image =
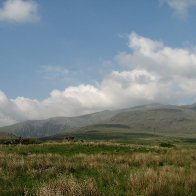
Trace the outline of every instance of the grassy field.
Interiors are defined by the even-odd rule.
[[[108,142],[92,142],[88,141],[84,142],[56,142],[30,145],[9,145],[11,146],[0,145],[0,195],[38,195],[42,196],[63,195],[77,196],[84,195],[92,196],[101,195],[136,195],[157,196],[161,195],[192,196],[196,196],[196,149],[194,145],[185,145],[179,142],[174,145],[168,145],[170,148],[160,146],[167,146],[168,142],[164,141],[158,145],[159,140],[152,145],[141,145],[120,143]]]
[[[120,143],[134,144],[147,145],[158,145],[163,142],[166,143],[170,143],[178,145],[188,145],[188,146],[196,144],[196,135],[195,133],[189,134],[172,133],[162,132],[156,130],[152,131],[134,131],[129,128],[129,127],[115,126],[110,125],[106,126],[105,124],[103,125],[97,125],[89,126],[77,129],[67,133],[55,135],[55,136],[43,138],[43,140],[51,140],[61,141],[65,138],[71,136],[75,138],[75,139],[92,141],[96,140],[101,141],[112,141]]]

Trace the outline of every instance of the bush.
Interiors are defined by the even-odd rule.
[[[8,145],[12,144],[10,145],[14,144],[12,145],[23,144],[27,145],[30,144],[39,144],[42,142],[38,139],[32,138],[24,138],[26,139],[22,138],[17,138],[19,139],[6,139],[0,140],[0,144]]]
[[[159,146],[161,147],[165,147],[170,148],[175,147],[175,145],[170,143],[162,142],[164,143],[160,143]]]

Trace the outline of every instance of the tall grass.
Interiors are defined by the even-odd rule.
[[[38,188],[37,193],[38,196],[58,196],[63,195],[76,196],[80,196],[84,195],[89,196],[99,196],[100,194],[98,191],[95,180],[92,178],[90,178],[82,182],[80,182],[76,179],[72,177],[65,177],[61,176],[63,177],[59,177],[59,179],[54,181],[51,181],[45,184]]]
[[[30,146],[12,146],[10,147],[0,146],[0,195],[37,195],[41,196],[64,195],[90,195],[142,195],[146,196],[165,195],[188,195],[192,196],[196,194],[196,149],[192,149],[183,147],[168,148],[131,145],[125,145],[106,143],[87,143],[81,144],[77,143],[69,144],[46,144],[38,146],[34,145]],[[71,152],[63,154],[62,149],[69,150]],[[29,154],[24,150],[32,148]],[[56,149],[62,150],[59,154]],[[41,152],[36,149],[42,148]],[[88,153],[85,153],[88,147]]]
[[[176,195],[188,196],[195,195],[196,187],[196,175],[193,170],[186,170],[185,168],[172,166],[165,166],[161,168],[157,170],[158,169],[148,168],[142,169],[133,173],[131,173],[129,181],[129,194],[132,195],[161,195],[165,196],[172,195]]]

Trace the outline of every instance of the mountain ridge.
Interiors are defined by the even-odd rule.
[[[12,125],[0,128],[0,132],[12,133],[18,136],[27,137],[44,137],[74,131],[82,127],[98,124],[118,124],[124,126],[128,126],[130,130],[141,131],[147,131],[168,132],[179,132],[196,133],[196,104],[179,106],[173,105],[164,105],[157,103],[145,105],[127,108],[116,110],[106,110],[99,112],[73,117],[57,117],[41,120],[30,120]]]

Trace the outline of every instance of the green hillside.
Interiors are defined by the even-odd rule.
[[[196,135],[196,105],[184,106],[163,105],[157,104],[151,104],[147,105],[130,108],[123,109],[112,111],[104,111],[86,115],[75,117],[60,117],[52,118],[44,120],[40,120],[28,121],[5,127],[0,128],[0,132],[4,132],[16,134],[17,136],[28,137],[47,137],[55,135],[70,133],[85,134],[91,135],[91,138],[96,137],[102,137],[106,138],[108,134],[109,139],[113,135],[120,138],[123,133],[128,134],[137,133],[141,133],[157,135],[181,135],[179,136],[189,135],[190,137]]]

